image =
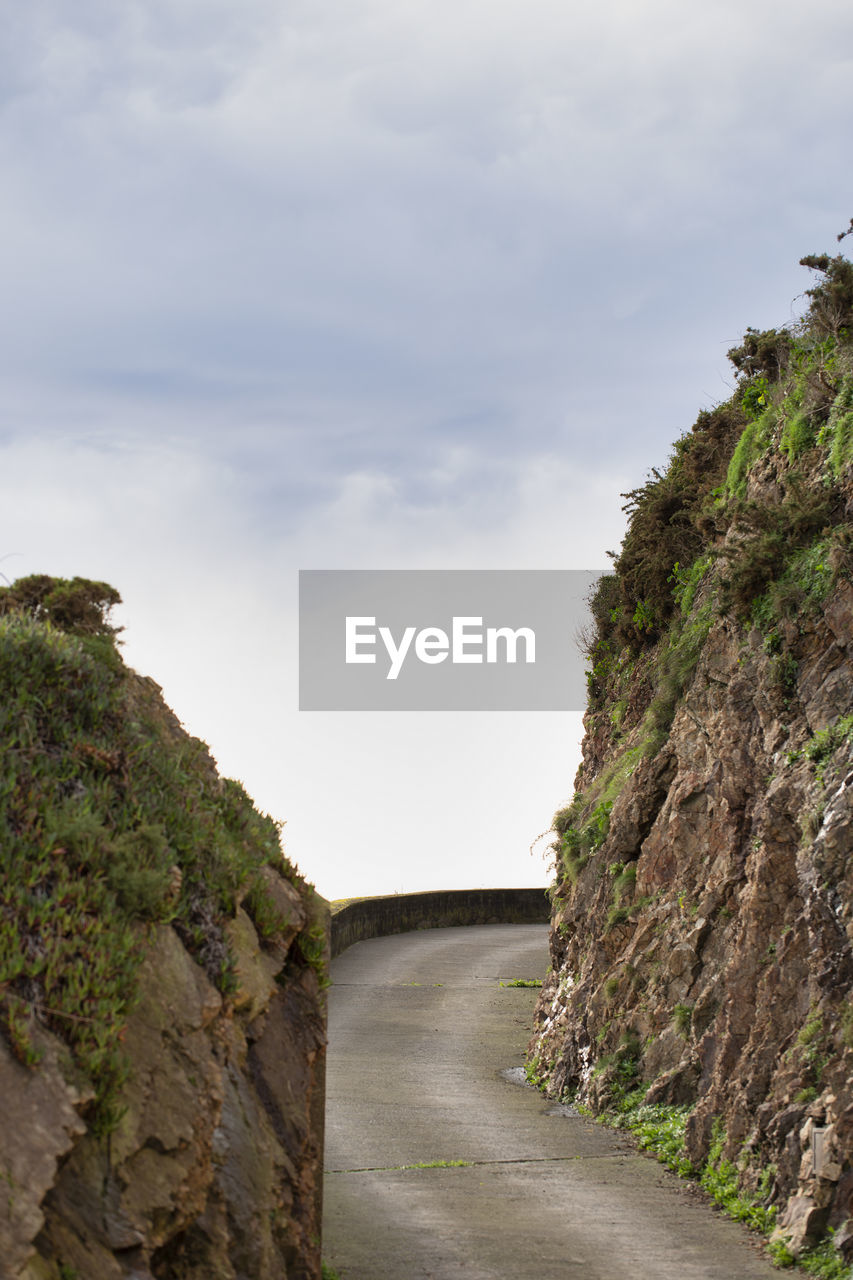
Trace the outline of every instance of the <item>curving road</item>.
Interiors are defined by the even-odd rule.
[[[543,976],[547,965],[547,925],[496,925],[423,931],[357,943],[333,962],[330,996],[324,1231],[324,1257],[345,1280],[690,1280],[775,1280],[779,1273],[757,1253],[746,1231],[718,1215],[683,1183],[621,1138],[501,1075],[522,1063],[537,991],[499,983]]]

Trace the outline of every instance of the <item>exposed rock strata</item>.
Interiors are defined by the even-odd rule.
[[[817,444],[794,463],[778,446],[786,420],[781,413],[768,452],[752,466],[742,503],[725,520],[706,499],[702,543],[707,565],[685,618],[650,645],[641,639],[613,660],[605,645],[600,681],[594,672],[576,803],[555,818],[557,866],[551,939],[552,969],[539,1003],[530,1060],[551,1095],[574,1095],[597,1111],[613,1103],[614,1093],[643,1085],[647,1101],[690,1105],[687,1150],[697,1165],[707,1156],[715,1123],[726,1129],[725,1157],[739,1163],[743,1187],[762,1192],[778,1209],[780,1234],[795,1252],[832,1226],[839,1246],[850,1251],[853,1185],[853,763],[845,719],[853,713],[853,593],[849,556],[853,492],[851,467],[834,476]],[[830,589],[797,609],[792,591],[771,623],[755,624],[756,609],[726,607],[731,564],[751,540],[750,526],[768,528],[789,496],[832,505],[820,530],[828,560],[815,565]],[[692,627],[699,630],[701,650],[662,733],[655,730],[653,696],[661,697],[668,656]],[[722,458],[723,477],[743,417]]]
[[[319,1280],[325,1045],[324,979],[328,957],[328,907],[283,856],[276,822],[257,812],[239,784],[221,779],[204,744],[188,736],[163,702],[157,685],[124,668],[103,611],[118,595],[104,584],[39,577],[0,590],[0,863],[0,1280]]]
[[[261,949],[248,917],[244,917],[236,953],[241,985],[226,1003],[170,926],[158,927],[149,942],[139,981],[139,1001],[129,1021],[124,1043],[133,1069],[119,1101],[125,1112],[116,1130],[102,1140],[89,1133],[81,1115],[92,1094],[72,1079],[63,1045],[47,1032],[40,1033],[48,1052],[35,1071],[23,1066],[0,1044],[0,1104],[4,1129],[0,1166],[11,1193],[3,1200],[0,1238],[5,1276],[31,1280],[59,1280],[70,1274],[100,1280],[124,1277],[205,1280],[276,1276],[306,1279],[319,1276],[319,1182],[321,1166],[325,1029],[322,997],[315,972],[307,967],[279,986],[286,956],[281,948]],[[295,923],[306,926],[305,904],[290,884],[279,879],[277,890],[293,899]]]

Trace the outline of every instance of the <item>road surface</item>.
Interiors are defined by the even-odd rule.
[[[547,964],[547,925],[493,925],[422,931],[356,943],[333,962],[330,1002],[323,1258],[346,1280],[642,1280],[778,1280],[779,1273],[759,1253],[747,1231],[716,1213],[701,1196],[623,1138],[516,1082],[529,1036],[537,990],[499,984],[543,977]]]

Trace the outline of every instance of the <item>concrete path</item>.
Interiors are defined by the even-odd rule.
[[[780,1274],[760,1256],[747,1231],[716,1214],[697,1193],[614,1133],[545,1100],[537,1091],[507,1080],[501,1072],[522,1065],[537,991],[500,986],[498,982],[542,977],[547,967],[547,925],[495,925],[418,932],[357,943],[333,962],[328,1060],[324,1256],[344,1280],[630,1280],[773,1280]],[[466,1161],[463,1167],[410,1168],[439,1161]]]

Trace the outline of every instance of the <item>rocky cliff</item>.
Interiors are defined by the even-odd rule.
[[[849,1251],[853,1192],[853,608],[853,267],[846,259],[821,256],[802,260],[817,274],[802,321],[783,329],[748,333],[730,355],[738,375],[733,397],[700,419],[676,445],[669,465],[628,496],[629,528],[611,576],[602,579],[592,603],[594,630],[585,638],[590,667],[583,759],[572,804],[555,815],[552,968],[538,1005],[530,1071],[550,1094],[575,1098],[598,1112],[655,1103],[686,1107],[685,1151],[697,1169],[714,1150],[730,1163],[744,1193],[777,1211],[777,1234],[795,1254],[833,1226],[837,1247]]]
[[[107,616],[117,594],[103,583],[25,579],[0,593],[0,716],[3,721],[0,826],[3,884],[0,906],[0,1116],[0,1274],[10,1280],[144,1280],[239,1280],[264,1277],[319,1278],[325,1015],[326,906],[282,855],[277,825],[256,811],[238,784],[220,779],[204,744],[188,736],[162,701],[158,687],[123,666]]]

